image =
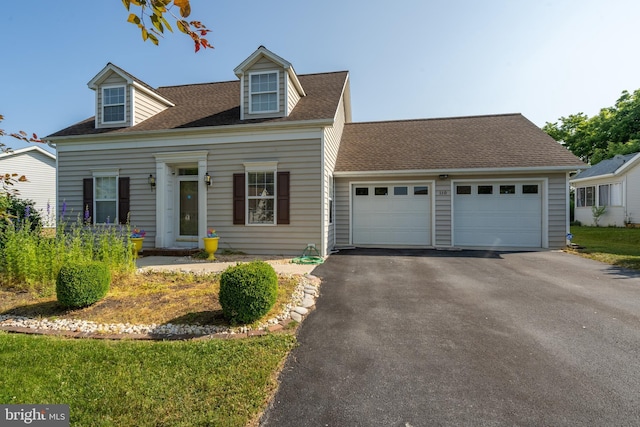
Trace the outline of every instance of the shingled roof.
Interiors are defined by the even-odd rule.
[[[336,166],[336,172],[399,171],[423,170],[446,171],[472,169],[501,168],[564,168],[568,170],[586,167],[584,163],[527,119],[520,114],[499,115],[360,123],[350,123],[345,126]]]
[[[301,98],[288,117],[246,120],[240,120],[240,81],[160,87],[154,91],[175,103],[175,105],[132,127],[95,129],[95,117],[89,118],[48,136],[48,138],[101,134],[123,134],[132,132],[168,130],[267,122],[288,122],[312,120],[333,120],[337,110],[341,95],[348,75],[348,71],[302,75],[298,76],[307,96]]]
[[[640,152],[623,155],[617,155],[612,158],[603,160],[587,169],[582,171],[572,179],[574,180],[596,177],[606,175],[616,174],[618,170],[632,161],[640,154]]]

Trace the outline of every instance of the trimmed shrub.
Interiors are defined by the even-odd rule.
[[[221,275],[220,284],[219,300],[222,307],[224,316],[231,322],[250,323],[265,315],[275,304],[277,296],[278,278],[272,266],[262,261],[255,261],[250,263],[242,264],[227,268]]]
[[[108,292],[111,280],[111,274],[107,265],[101,262],[82,263],[72,264],[61,267],[56,280],[56,293],[58,302],[65,307],[72,308],[79,308],[91,305],[103,298]]]

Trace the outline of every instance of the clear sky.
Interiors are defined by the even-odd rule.
[[[192,0],[192,18],[202,20],[213,32],[207,37],[216,49],[195,54],[190,39],[181,34],[165,37],[158,47],[141,40],[138,28],[126,22],[127,14],[120,0],[58,1],[35,0],[3,2],[0,17],[0,114],[6,116],[0,127],[9,131],[26,130],[44,136],[94,115],[94,93],[85,84],[110,61],[154,87],[236,79],[232,70],[261,44],[292,63],[298,74],[350,70],[353,121],[371,121],[509,113],[521,113],[540,127],[565,115],[583,112],[591,117],[601,108],[613,105],[623,90],[640,89],[640,2],[636,0],[414,0],[230,1]],[[5,136],[2,141],[16,149],[25,146]]]

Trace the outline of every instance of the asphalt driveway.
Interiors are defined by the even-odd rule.
[[[357,249],[333,255],[313,272],[324,280],[316,308],[303,323],[299,332],[299,347],[292,352],[283,371],[280,388],[262,419],[262,426],[377,426],[490,425],[572,426],[581,425],[640,425],[640,274],[559,252],[499,253],[476,251],[460,252]]]

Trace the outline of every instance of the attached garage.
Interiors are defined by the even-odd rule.
[[[432,246],[431,239],[431,196],[430,183],[426,182],[398,183],[383,183],[352,184],[351,188],[352,204],[352,241],[354,245],[409,246]]]
[[[543,182],[535,181],[465,182],[453,182],[453,242],[455,246],[488,247],[540,248],[546,245],[543,239]]]

